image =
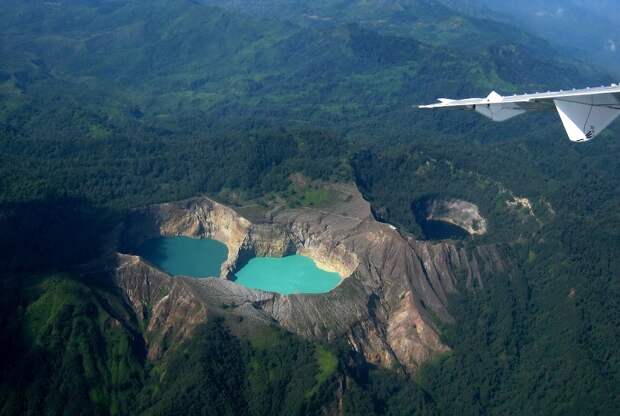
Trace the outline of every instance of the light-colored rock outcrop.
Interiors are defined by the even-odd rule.
[[[164,339],[169,343],[187,336],[194,325],[208,318],[210,309],[276,324],[307,338],[331,341],[344,338],[370,362],[387,367],[399,364],[412,373],[420,364],[449,349],[439,339],[436,319],[447,323],[453,320],[447,308],[448,297],[460,286],[475,287],[483,285],[483,277],[503,270],[505,265],[495,247],[491,246],[467,250],[446,242],[436,243],[418,241],[401,235],[395,228],[373,220],[369,205],[352,185],[339,188],[343,200],[328,210],[308,209],[284,209],[270,214],[270,219],[255,225],[231,209],[206,198],[201,198],[150,207],[133,213],[127,221],[124,243],[132,245],[156,235],[181,235],[216,238],[228,246],[229,256],[219,279],[171,278],[134,256],[119,255],[119,264],[114,271],[114,276],[133,307],[144,320],[144,325],[152,334],[152,344]],[[237,268],[256,255],[280,256],[294,253],[306,254],[325,269],[337,271],[343,278],[341,284],[329,293],[317,295],[282,295],[247,289],[229,280]],[[149,355],[154,357],[161,353],[162,347],[149,345]]]
[[[447,222],[464,229],[471,235],[484,235],[487,231],[487,223],[485,218],[480,214],[478,206],[466,201],[451,198],[449,199],[434,199],[427,201],[425,209],[427,220],[434,220]]]
[[[210,199],[201,198],[157,205],[133,212],[125,223],[130,224],[125,231],[123,245],[129,247],[135,247],[147,239],[159,236],[172,236],[181,235],[191,237],[213,238],[224,243],[228,250],[228,257],[222,266],[222,275],[229,275],[231,270],[237,262],[239,253],[243,246],[251,236],[252,224],[233,210]],[[274,252],[278,253],[277,242],[275,238],[268,239],[269,244]],[[269,252],[270,247],[261,247],[265,252]]]

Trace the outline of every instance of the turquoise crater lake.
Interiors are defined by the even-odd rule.
[[[236,275],[236,282],[246,287],[285,294],[315,294],[328,292],[335,288],[341,281],[339,273],[328,272],[318,268],[314,261],[306,256],[295,255],[280,258],[268,257],[259,257],[251,259]]]
[[[137,254],[144,258],[162,270],[172,275],[180,275],[194,277],[219,277],[222,263],[228,258],[228,248],[222,243],[212,239],[198,239],[179,236],[174,237],[160,237],[145,241],[137,250]]]

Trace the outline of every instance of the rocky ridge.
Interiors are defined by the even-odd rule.
[[[342,185],[337,187],[342,200],[328,209],[282,209],[271,212],[263,222],[251,222],[232,209],[207,198],[199,198],[153,206],[134,212],[126,222],[122,247],[135,246],[145,239],[160,235],[179,235],[214,238],[226,244],[230,252],[218,279],[172,278],[136,256],[118,253],[116,266],[111,273],[147,329],[149,358],[159,358],[167,347],[188,336],[195,325],[206,320],[211,312],[226,313],[276,324],[309,339],[331,341],[344,337],[350,345],[370,362],[385,367],[400,366],[410,373],[432,357],[449,349],[440,342],[437,323],[453,321],[447,307],[449,297],[461,285],[471,288],[483,285],[485,276],[504,271],[506,265],[495,246],[485,246],[467,250],[450,242],[422,242],[401,234],[392,226],[378,222],[372,217],[369,205],[353,185]],[[244,288],[232,281],[235,272],[254,256],[282,256],[295,253],[303,254],[313,259],[320,267],[340,273],[342,283],[329,293],[316,295],[282,295]]]

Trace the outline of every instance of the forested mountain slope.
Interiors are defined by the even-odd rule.
[[[455,49],[481,50],[492,44],[500,42],[518,42],[529,45],[533,49],[544,47],[544,42],[514,27],[498,24],[492,21],[473,18],[454,9],[445,6],[440,0],[389,0],[351,1],[347,2],[324,0],[312,2],[277,0],[226,1],[214,0],[202,0],[203,4],[214,5],[242,12],[248,15],[274,16],[306,26],[323,27],[353,23],[384,33],[417,38],[431,44],[448,46]]]
[[[410,106],[443,96],[485,95],[492,89],[505,92],[594,85],[612,80],[608,75],[559,53],[543,41],[505,24],[467,17],[432,1],[309,2],[215,2],[115,0],[28,1],[6,0],[0,18],[0,273],[2,279],[0,383],[1,414],[306,414],[570,414],[614,414],[618,407],[620,376],[616,340],[620,338],[620,264],[620,145],[617,124],[591,143],[578,146],[567,141],[555,114],[531,115],[498,126],[469,113],[418,112]],[[478,205],[489,222],[489,234],[457,243],[466,250],[489,244],[499,245],[512,255],[510,275],[497,275],[475,291],[462,290],[449,301],[456,323],[442,325],[443,341],[452,350],[430,362],[414,377],[369,365],[347,345],[319,345],[268,326],[252,328],[225,315],[210,321],[183,345],[175,345],[163,362],[146,359],[145,330],[115,285],[88,271],[116,234],[127,209],[206,193],[215,197],[262,203],[266,197],[284,201],[300,193],[291,177],[301,174],[310,181],[355,181],[377,215],[414,239],[424,238],[413,212],[416,201],[431,195],[464,199]],[[532,210],[512,214],[498,194],[501,190],[532,203]]]
[[[258,18],[180,0],[148,2],[148,10],[141,1],[16,2],[7,4],[1,19],[4,32],[1,86],[5,99],[2,121],[9,129],[27,129],[29,117],[36,117],[23,106],[35,99],[41,104],[54,100],[71,100],[56,111],[71,103],[109,123],[146,122],[170,129],[200,120],[212,123],[240,117],[276,121],[286,119],[301,126],[318,124],[364,135],[381,131],[381,137],[407,134],[413,127],[428,127],[433,115],[412,110],[412,105],[435,99],[438,93],[448,96],[485,95],[493,88],[505,93],[549,87],[560,88],[609,80],[604,74],[588,74],[582,64],[568,63],[542,43],[513,30],[502,36],[492,22],[471,22],[462,16],[449,14],[445,19],[465,19],[472,28],[457,26],[450,31],[469,45],[474,44],[467,36],[489,39],[487,43],[478,45],[474,51],[464,50],[449,38],[438,47],[400,33],[377,32],[361,23],[360,11],[354,10],[350,19],[322,28],[300,26],[267,18]],[[443,6],[434,4],[403,16],[403,26],[415,21],[417,11],[423,16]],[[90,128],[92,136],[105,137],[111,127],[99,122],[99,128]]]

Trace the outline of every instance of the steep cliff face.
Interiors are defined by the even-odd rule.
[[[116,258],[116,267],[114,271],[118,285],[123,292],[128,302],[133,308],[144,332],[147,336],[148,358],[153,359],[160,358],[167,347],[176,344],[189,336],[196,325],[203,322],[207,319],[207,305],[199,300],[193,287],[184,279],[173,279],[164,273],[147,264],[137,256],[123,255],[119,254]]]
[[[138,246],[147,239],[159,236],[171,236],[182,235],[190,237],[212,238],[224,243],[228,249],[228,257],[222,266],[222,276],[230,275],[230,271],[236,263],[243,245],[250,236],[252,224],[233,210],[210,199],[204,198],[157,205],[134,211],[127,219],[122,241],[121,249],[125,251]],[[276,246],[276,238],[268,239],[272,245]],[[269,247],[263,246],[266,251]],[[277,247],[272,249],[277,252]]]
[[[172,278],[150,266],[136,256],[119,255],[119,265],[113,273],[150,334],[149,353],[156,358],[166,346],[189,334],[194,325],[206,319],[210,310],[276,323],[290,331],[310,339],[333,340],[343,337],[370,362],[386,367],[400,364],[410,372],[435,355],[449,350],[439,339],[436,320],[447,322],[453,321],[447,309],[448,296],[456,291],[460,281],[469,288],[483,285],[483,276],[502,271],[506,264],[493,246],[467,250],[448,243],[423,242],[402,236],[394,227],[374,221],[368,204],[353,186],[339,187],[343,200],[328,210],[305,209],[285,210],[271,213],[269,221],[253,224],[229,208],[205,198],[153,206],[134,213],[127,221],[124,242],[130,245],[156,235],[179,235],[213,237],[225,243],[229,249],[229,256],[219,279]],[[340,285],[329,293],[317,295],[282,295],[247,289],[231,281],[234,271],[254,256],[280,256],[294,253],[310,256],[321,267],[338,272],[343,279]]]
[[[486,221],[480,214],[478,206],[463,200],[453,199],[432,199],[427,202],[426,207],[426,219],[448,222],[466,230],[471,235],[484,235],[487,231],[487,225]]]

